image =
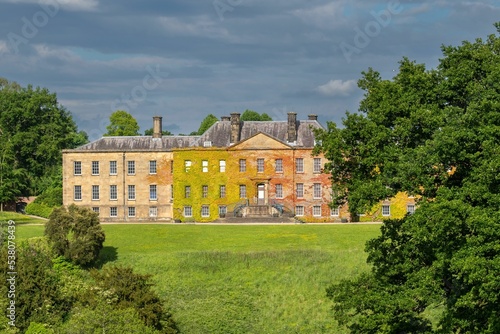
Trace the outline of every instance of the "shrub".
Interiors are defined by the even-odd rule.
[[[98,214],[86,208],[71,205],[68,208],[62,207],[54,209],[45,227],[45,234],[48,238],[53,250],[57,256],[63,256],[78,265],[87,266],[95,262],[104,243],[105,237],[99,221]]]
[[[26,213],[32,215],[46,218],[50,218],[49,217],[54,209],[53,207],[50,207],[44,204],[40,204],[35,202],[32,202],[26,206]]]

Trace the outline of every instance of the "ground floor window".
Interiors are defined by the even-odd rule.
[[[338,217],[339,215],[339,208],[337,207],[335,208],[331,208],[330,213],[331,217],[332,216]]]
[[[412,214],[415,212],[415,205],[411,204],[408,204],[407,207],[407,213]]]
[[[192,217],[192,207],[190,206],[185,206],[184,209],[184,217]]]
[[[298,216],[303,216],[304,214],[304,207],[302,206],[296,206],[295,209],[295,215]]]
[[[136,213],[136,208],[134,207],[128,207],[128,217],[135,217]]]
[[[204,217],[209,217],[210,215],[209,209],[209,205],[202,205],[201,210],[201,216]]]
[[[390,216],[390,205],[383,205],[382,208],[382,215],[385,216]]]
[[[100,212],[100,208],[98,207],[92,207],[92,211],[96,213],[99,213]]]
[[[227,207],[223,205],[219,206],[219,216],[223,216],[226,215],[227,211]]]
[[[117,217],[117,207],[110,207],[110,217]]]
[[[313,206],[313,216],[319,216],[323,215],[321,213],[321,206]]]
[[[152,217],[157,217],[158,212],[157,211],[157,207],[155,206],[153,206],[149,208],[149,216]]]

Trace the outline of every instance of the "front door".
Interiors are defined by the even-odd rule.
[[[261,205],[265,205],[265,185],[263,184],[259,184],[258,187],[258,197],[257,195],[258,203],[256,204]]]

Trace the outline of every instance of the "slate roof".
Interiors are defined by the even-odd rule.
[[[161,138],[154,138],[151,136],[112,136],[110,137],[104,137],[69,151],[169,151],[175,148],[183,148],[187,147],[198,146],[199,136],[164,136]]]
[[[231,121],[218,121],[201,136],[162,136],[162,138],[152,138],[152,136],[134,136],[112,137],[104,137],[69,151],[170,151],[176,148],[199,147],[203,147],[205,142],[211,142],[211,146],[216,147],[229,147],[231,134]],[[310,148],[314,147],[314,134],[312,129],[317,128],[323,128],[319,122],[315,120],[302,120],[297,122],[297,141],[294,143],[287,143],[288,133],[288,125],[287,121],[249,121],[241,122],[240,137],[240,141],[247,139],[259,133],[264,133],[286,144],[298,147]]]

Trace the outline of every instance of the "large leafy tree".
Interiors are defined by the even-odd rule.
[[[10,82],[6,79],[0,77],[0,160],[3,189],[0,202],[11,200],[20,195],[36,195],[43,191],[49,182],[45,180],[51,180],[57,177],[57,168],[62,162],[61,150],[67,148],[73,148],[86,142],[88,136],[83,132],[78,132],[77,127],[69,112],[59,104],[56,95],[43,88],[28,86],[24,88],[14,82]]]
[[[358,84],[366,92],[358,113],[347,114],[340,129],[330,122],[327,130],[319,134],[322,144],[317,150],[323,152],[330,161],[325,168],[332,174],[335,204],[348,203],[351,213],[362,212],[377,202],[402,190],[418,197],[420,206],[413,215],[397,220],[387,220],[381,230],[381,236],[367,243],[368,260],[373,266],[372,272],[352,281],[344,281],[329,288],[328,293],[335,303],[335,315],[338,321],[356,332],[400,333],[405,332],[427,332],[500,333],[500,248],[497,243],[500,238],[500,53],[500,37],[491,34],[486,40],[479,39],[457,46],[442,46],[443,57],[435,70],[427,71],[424,66],[405,59],[400,62],[399,73],[391,80],[383,80],[377,72],[371,69],[364,73]],[[500,34],[500,24],[495,25]]]
[[[139,130],[139,126],[136,119],[129,113],[123,110],[117,110],[111,114],[109,118],[110,124],[106,127],[107,131],[103,136],[136,136],[140,135]]]

